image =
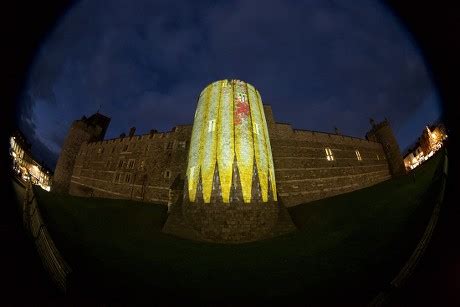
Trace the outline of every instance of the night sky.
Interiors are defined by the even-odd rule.
[[[135,126],[138,134],[148,133],[150,129],[168,131],[177,124],[191,124],[199,93],[208,83],[225,78],[245,80],[255,86],[261,94],[263,102],[271,105],[277,121],[291,123],[295,128],[331,132],[337,127],[342,134],[363,137],[370,127],[369,118],[380,121],[388,117],[402,150],[417,139],[425,125],[438,119],[441,113],[439,97],[416,43],[388,8],[378,1],[289,1],[285,0],[245,1],[154,1],[150,0],[122,1],[105,1],[92,0],[80,2],[64,15],[38,51],[26,85],[18,114],[21,129],[32,144],[33,154],[53,169],[71,121],[98,111],[112,118],[106,138],[113,138]]]

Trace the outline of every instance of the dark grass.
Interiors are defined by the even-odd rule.
[[[84,295],[94,295],[105,300],[125,298],[156,302],[164,300],[168,302],[190,301],[213,302],[232,301],[285,302],[289,300],[328,304],[348,303],[363,304],[369,301],[395,277],[416,246],[429,220],[438,188],[433,179],[442,157],[438,154],[415,171],[415,184],[411,174],[384,182],[368,188],[290,208],[289,212],[300,231],[269,240],[237,245],[212,244],[185,240],[161,233],[161,228],[167,217],[166,208],[160,205],[121,200],[71,197],[38,191],[37,198],[51,234],[75,273],[72,279],[74,291]]]

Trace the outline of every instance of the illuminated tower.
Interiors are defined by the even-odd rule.
[[[259,92],[251,85],[239,80],[221,80],[208,85],[202,92],[199,98],[193,125],[184,191],[183,208],[183,215],[187,222],[206,240],[222,242],[240,242],[256,240],[265,237],[277,222],[278,210],[275,175],[267,125]]]

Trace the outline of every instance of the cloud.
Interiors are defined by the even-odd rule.
[[[22,103],[19,104],[19,109],[17,113],[17,120],[15,121],[19,123],[19,129],[24,133],[26,137],[28,142],[32,145],[31,149],[33,157],[40,162],[43,161],[49,167],[54,168],[57,160],[58,154],[55,152],[50,150],[39,138],[36,133],[36,129],[33,110],[35,106],[35,101],[29,94],[24,94],[21,99]]]
[[[388,117],[396,130],[401,128],[434,89],[419,51],[408,34],[386,8],[378,1],[292,1],[268,0],[261,4],[255,1],[140,1],[129,3],[121,1],[81,1],[67,14],[43,44],[33,65],[26,93],[29,97],[21,111],[30,134],[36,133],[49,148],[60,148],[64,132],[73,120],[95,112],[102,105],[101,112],[113,118],[106,137],[116,137],[131,126],[138,127],[137,133],[146,132],[152,128],[165,131],[180,123],[191,123],[198,95],[203,88],[212,81],[225,78],[237,78],[252,83],[261,93],[264,102],[271,104],[277,120],[292,123],[294,127],[315,130],[332,131],[334,126],[351,135],[363,136],[369,127],[369,116],[378,120]],[[40,113],[40,123],[33,117]]]

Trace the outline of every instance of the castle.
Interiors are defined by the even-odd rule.
[[[53,191],[79,196],[87,196],[129,199],[171,205],[182,195],[187,176],[187,165],[192,135],[192,125],[175,126],[170,132],[158,132],[152,129],[149,134],[135,135],[135,128],[131,128],[128,135],[122,134],[119,138],[103,140],[111,119],[97,112],[88,118],[84,117],[73,122],[61,151],[54,175]],[[288,207],[363,188],[405,173],[405,168],[398,144],[387,119],[377,124],[371,119],[371,128],[364,139],[340,134],[294,129],[290,124],[276,122],[271,107],[263,104],[259,98],[261,110],[268,135],[274,171],[273,179],[276,178],[276,194],[274,198]],[[235,87],[241,81],[230,80],[231,86]],[[214,126],[215,122],[205,123],[205,125]]]

